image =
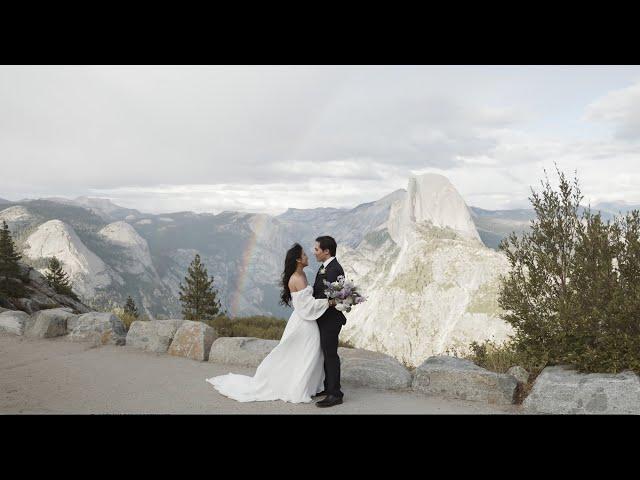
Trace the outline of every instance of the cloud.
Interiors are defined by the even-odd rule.
[[[430,172],[443,174],[449,178],[468,204],[489,209],[530,208],[529,198],[532,188],[538,191],[545,169],[553,186],[557,186],[556,165],[571,179],[576,172],[586,201],[594,203],[624,198],[637,203],[640,198],[640,174],[636,166],[640,164],[640,150],[632,145],[599,141],[561,142],[535,136],[510,143],[502,143],[490,156],[491,161],[478,162],[446,169],[422,169],[414,173]]]
[[[603,121],[613,124],[616,137],[625,140],[640,140],[640,82],[631,86],[610,92],[596,100],[587,107],[584,117],[587,120]]]
[[[388,177],[384,179],[361,181],[348,178],[327,180],[304,178],[297,182],[273,183],[256,185],[236,184],[131,186],[108,189],[91,189],[90,195],[109,198],[116,204],[150,213],[172,212],[186,210],[219,213],[226,210],[239,211],[277,215],[291,208],[315,208],[319,206],[339,208],[352,208],[358,204],[380,198],[397,189],[405,186],[407,180],[403,177]]]
[[[324,114],[305,135],[298,147],[297,155],[315,162],[347,156],[372,159],[377,162],[391,164],[404,168],[430,165],[436,167],[446,167],[456,164],[455,155],[480,156],[496,146],[494,139],[486,134],[489,130],[517,124],[518,116],[510,109],[488,108],[440,94],[409,92],[403,95],[384,96],[384,92],[373,91],[366,96],[354,95],[339,99],[324,109]]]
[[[553,172],[553,161],[566,171],[577,169],[586,191],[597,198],[640,200],[636,187],[640,165],[636,141],[640,136],[640,84],[629,82],[640,70],[631,68],[387,67],[304,66],[298,67],[3,67],[0,71],[0,198],[95,195],[108,196],[121,205],[151,212],[186,210],[203,211],[239,210],[278,213],[288,208],[349,207],[374,200],[405,186],[410,172],[436,171],[449,177],[469,204],[490,208],[526,206],[529,187],[538,183],[544,167]],[[613,124],[616,134],[612,139],[600,125]]]

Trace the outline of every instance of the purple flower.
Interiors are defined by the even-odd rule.
[[[350,312],[352,304],[353,305],[359,304],[367,300],[358,291],[357,287],[354,283],[343,276],[339,276],[336,282],[330,282],[324,279],[323,280],[325,288],[324,292],[326,297],[330,299],[335,299],[337,302],[336,308],[341,311]]]

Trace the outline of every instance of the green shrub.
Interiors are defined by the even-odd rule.
[[[500,345],[488,340],[481,343],[476,342],[472,342],[470,346],[470,352],[464,358],[471,360],[476,364],[489,370],[500,373],[506,373],[512,366],[521,366],[531,373],[540,372],[545,365],[536,362],[535,358],[528,356],[524,353],[516,348],[512,342],[506,342]]]
[[[226,316],[219,316],[215,318],[204,322],[215,329],[219,336],[230,337],[253,337],[265,339],[280,340],[286,326],[286,321],[280,318],[264,316],[238,317],[232,319]]]
[[[505,350],[484,351],[479,346],[475,354],[479,361],[498,369],[513,354],[536,366],[563,364],[574,365],[580,372],[605,372],[616,373],[629,368],[640,373],[640,213],[633,211],[606,222],[587,207],[579,217],[579,203],[582,198],[577,179],[571,185],[559,171],[560,179],[559,191],[554,191],[547,180],[543,184],[543,190],[530,198],[536,213],[529,232],[518,238],[514,232],[500,243],[500,249],[506,253],[510,266],[510,272],[501,279],[498,302],[504,313],[501,317],[514,327],[514,335]]]
[[[127,298],[124,308],[124,312],[136,318],[140,317],[139,316],[139,313],[137,307],[133,298],[129,295]]]
[[[118,308],[114,308],[109,312],[114,314],[121,320],[125,327],[126,331],[129,331],[130,327],[133,322],[138,320],[141,321],[150,321],[149,317],[145,315],[141,315],[137,317],[130,312],[126,311],[122,308],[116,307]]]
[[[515,403],[521,403],[528,394],[533,386],[535,380],[542,370],[545,365],[538,362],[532,357],[517,349],[512,342],[506,342],[502,344],[497,344],[492,341],[485,341],[481,343],[472,342],[470,346],[470,352],[463,357],[479,366],[491,371],[502,373],[506,373],[512,366],[520,366],[529,372],[529,377],[526,383],[518,386],[516,393]]]
[[[339,340],[338,346],[340,347],[349,348],[355,348],[355,346],[348,341],[345,341]]]
[[[216,330],[219,336],[228,337],[251,337],[274,340],[280,340],[286,326],[286,322],[284,319],[267,316],[255,316],[230,318],[226,316],[220,316],[204,322]],[[352,344],[347,341],[339,341],[339,347],[354,348]]]

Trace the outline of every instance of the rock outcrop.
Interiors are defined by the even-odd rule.
[[[29,314],[21,311],[12,310],[8,310],[0,313],[0,331],[1,331],[16,335],[23,335],[25,331],[29,329],[33,323],[33,320]]]
[[[417,224],[427,223],[437,228],[446,228],[453,231],[461,237],[481,243],[481,241],[470,212],[462,197],[451,183],[445,176],[437,174],[425,174],[421,175],[411,175],[408,181],[407,195],[401,201],[396,204],[395,213],[388,221],[390,236],[398,243],[405,239],[407,234],[411,234],[412,225]]]
[[[112,283],[112,273],[104,261],[84,244],[71,226],[59,220],[50,220],[40,225],[25,241],[23,255],[28,258],[34,260],[56,256],[67,274],[68,274],[75,292],[87,298],[93,297],[97,289],[106,287]]]
[[[391,356],[376,352],[361,349],[345,348],[339,348],[338,351],[341,361],[341,381],[345,383],[373,388],[386,389],[400,389],[409,388],[412,383],[412,377],[410,372],[399,362]]]
[[[214,341],[211,347],[208,359],[211,362],[237,365],[249,367],[257,367],[278,343],[278,340],[271,340],[248,337],[220,337]]]
[[[40,311],[33,315],[33,325],[26,332],[27,336],[41,338],[49,338],[66,335],[68,333],[67,328],[67,323],[70,319],[74,319],[79,316],[64,309],[53,309]]]
[[[19,310],[31,315],[37,311],[58,308],[68,308],[74,313],[86,313],[92,310],[88,306],[70,296],[59,294],[49,285],[45,276],[32,267],[21,262],[18,262],[20,267],[20,276],[12,280],[21,284],[25,291],[24,297],[10,297],[0,296],[0,307],[12,310]]]
[[[177,331],[185,320],[153,320],[151,321],[134,321],[130,327],[126,337],[126,345],[146,351],[158,353],[166,353]]]
[[[185,320],[177,330],[167,352],[171,355],[179,356],[201,361],[207,361],[212,344],[217,337],[215,330],[202,322]]]
[[[501,311],[497,302],[500,276],[508,271],[508,262],[505,256],[484,246],[479,239],[469,212],[462,198],[447,179],[439,175],[423,175],[410,178],[407,195],[393,203],[387,222],[375,231],[367,234],[357,248],[351,249],[340,246],[339,258],[347,277],[353,279],[368,300],[346,314],[347,322],[340,337],[357,347],[389,354],[404,363],[415,367],[426,358],[452,351],[464,353],[471,342],[490,339],[499,343],[511,334],[511,327],[500,318]]]
[[[507,374],[512,375],[520,383],[524,384],[528,382],[529,376],[529,372],[522,367],[518,366],[513,366],[507,370]]]
[[[513,404],[518,381],[511,375],[495,373],[482,368],[467,360],[448,356],[436,356],[428,359],[419,366],[415,371],[412,385],[414,390],[424,393],[465,400],[482,401],[491,404]]]
[[[121,249],[121,255],[115,266],[119,271],[137,275],[146,273],[150,281],[154,281],[160,282],[160,278],[156,272],[152,261],[147,241],[139,235],[135,229],[128,223],[124,221],[119,221],[108,224],[97,233],[105,239],[105,240]]]
[[[91,342],[95,345],[113,344],[116,345],[124,345],[126,341],[126,330],[124,325],[120,319],[112,313],[90,312],[79,316],[74,324],[73,330],[68,335],[69,340],[74,341]]]
[[[12,206],[0,211],[0,224],[3,219],[9,226],[11,230],[16,226],[21,226],[29,223],[35,221],[36,217],[25,207],[21,205],[15,205],[17,206]]]
[[[524,409],[530,413],[561,414],[640,414],[640,380],[637,374],[630,371],[626,371],[619,374],[580,374],[576,370],[563,366],[545,367],[537,378],[531,391],[523,403]]]
[[[383,389],[399,389],[411,387],[411,373],[394,358],[384,354],[359,349],[341,348],[337,349],[341,360],[341,380],[345,383]],[[257,367],[279,342],[275,340],[270,340],[248,337],[220,337],[212,345],[208,361],[250,367]]]

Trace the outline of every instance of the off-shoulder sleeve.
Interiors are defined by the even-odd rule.
[[[328,299],[325,298],[321,299],[315,299],[312,294],[313,290],[308,286],[293,297],[293,305],[297,314],[304,320],[315,321],[329,308]]]

